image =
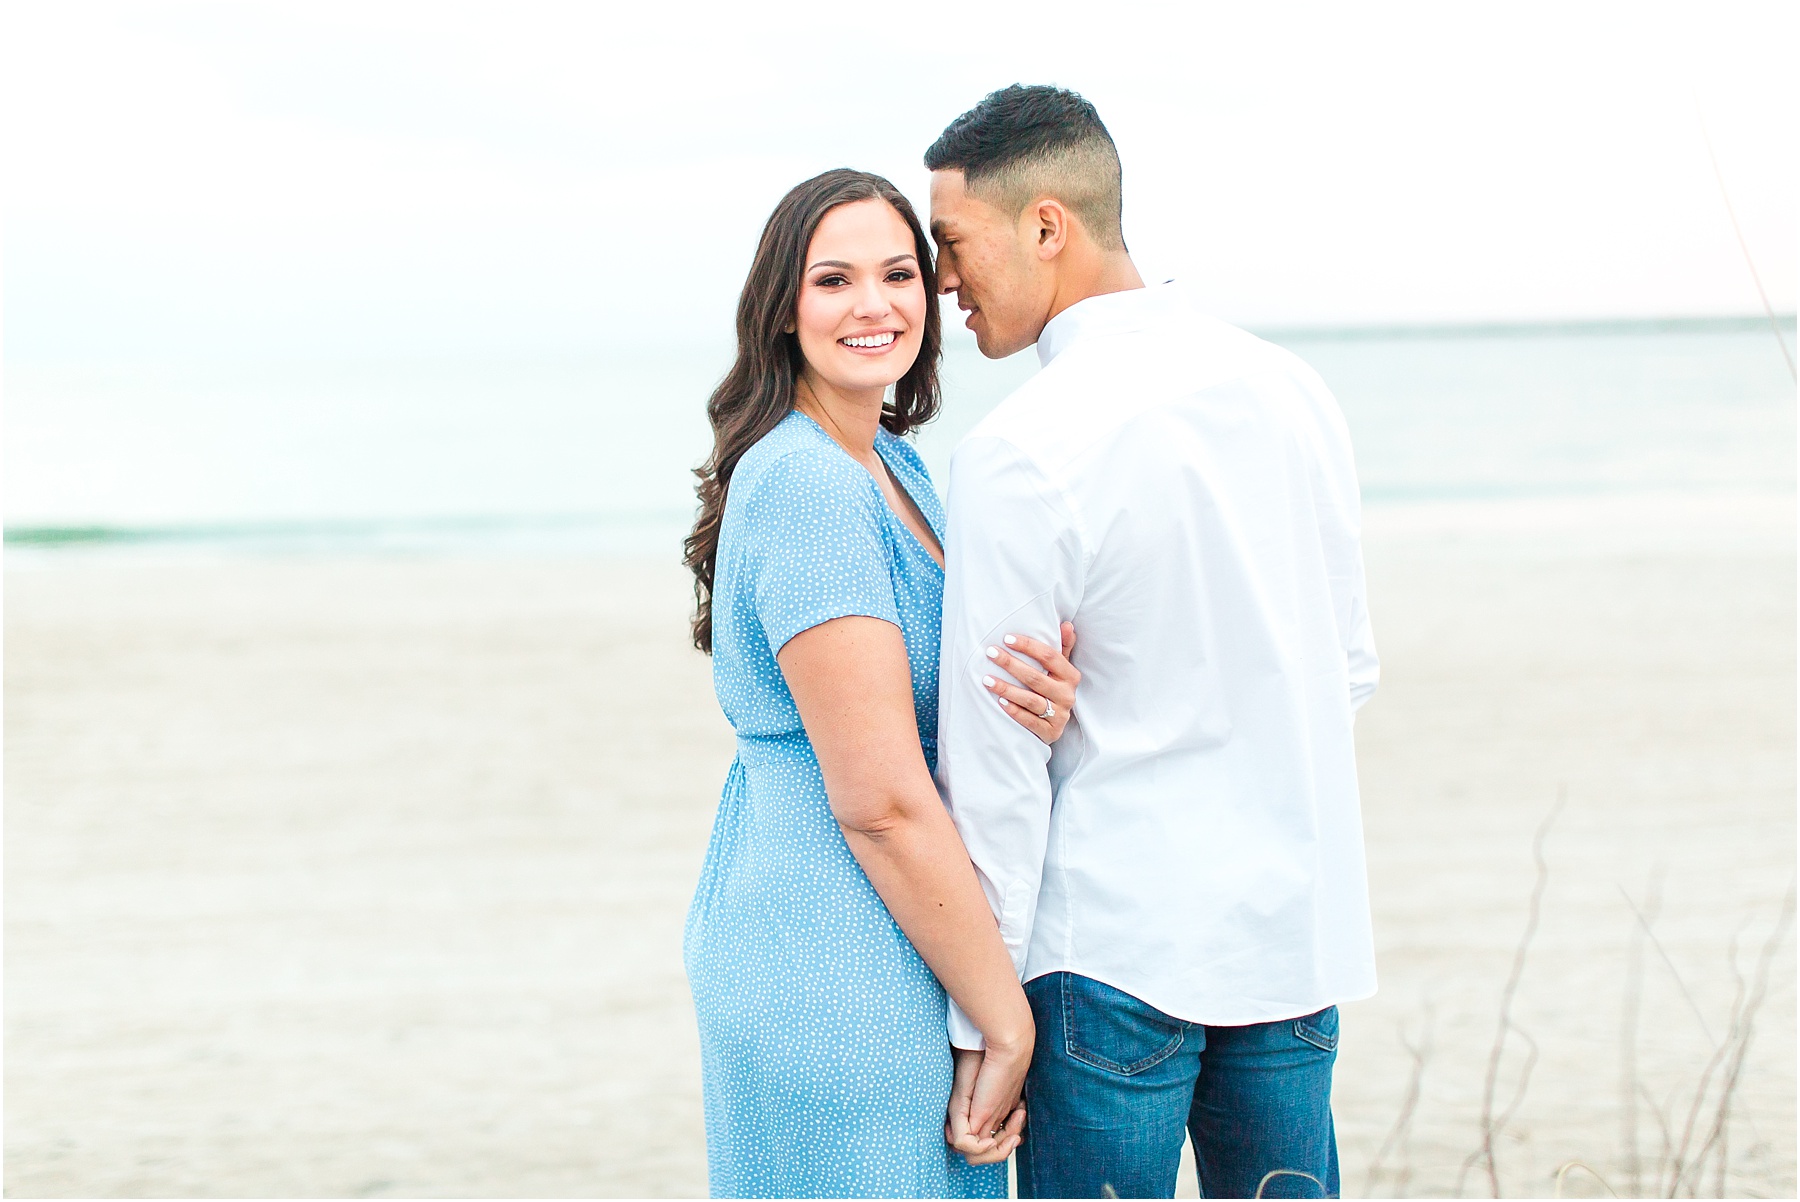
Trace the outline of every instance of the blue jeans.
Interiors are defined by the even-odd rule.
[[[1337,1150],[1329,1100],[1338,1034],[1335,1006],[1306,1017],[1239,1027],[1207,1026],[1176,1019],[1117,989],[1074,973],[1057,972],[1034,979],[1025,986],[1037,1026],[1037,1044],[1026,1088],[1027,1127],[1016,1165],[1020,1198],[1099,1198],[1107,1186],[1119,1197],[1174,1197],[1184,1133],[1193,1139],[1201,1194],[1210,1198],[1283,1197],[1337,1197],[1339,1190]]]

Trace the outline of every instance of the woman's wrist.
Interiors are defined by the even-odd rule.
[[[1027,1006],[1021,1015],[1009,1015],[1006,1021],[997,1025],[995,1030],[983,1030],[983,1037],[989,1053],[1004,1056],[1021,1056],[1029,1054],[1035,1043],[1035,1023]]]

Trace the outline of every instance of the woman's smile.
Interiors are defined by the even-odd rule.
[[[898,341],[900,332],[893,329],[884,329],[845,337],[838,339],[839,345],[861,355],[876,356],[887,353]]]

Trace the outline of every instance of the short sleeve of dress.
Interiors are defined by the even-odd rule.
[[[750,564],[754,605],[773,654],[796,634],[839,617],[869,616],[900,625],[881,508],[886,505],[863,469],[840,454],[795,451],[783,456],[758,480],[748,509],[757,534]]]

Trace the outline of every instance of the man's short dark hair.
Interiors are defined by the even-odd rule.
[[[1072,210],[1097,243],[1109,249],[1123,249],[1121,169],[1116,147],[1093,105],[1075,92],[1050,86],[1016,84],[990,93],[979,104],[953,121],[923,156],[928,170],[961,170],[969,192],[1015,216],[1038,197],[1052,196]]]

